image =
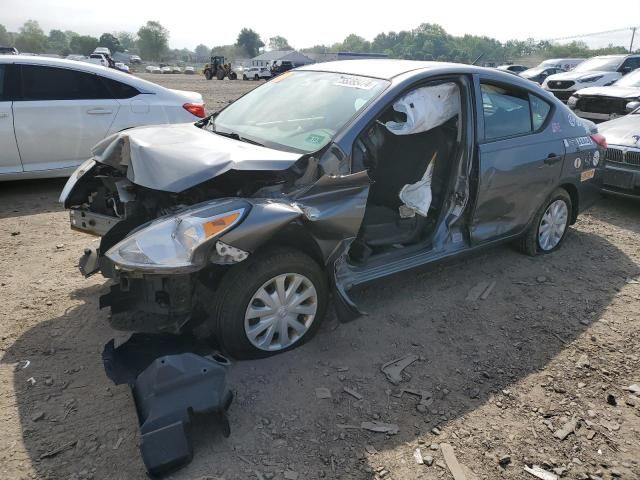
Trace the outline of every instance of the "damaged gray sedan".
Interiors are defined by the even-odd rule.
[[[528,255],[555,252],[579,213],[598,197],[605,141],[594,125],[577,118],[566,106],[530,82],[495,70],[455,64],[385,60],[357,60],[313,65],[287,72],[198,123],[136,128],[111,136],[96,146],[92,157],[69,178],[60,199],[70,211],[71,228],[101,237],[97,247],[86,249],[79,266],[86,276],[98,271],[113,280],[109,293],[101,297],[100,306],[112,308],[111,323],[116,328],[140,331],[192,332],[200,336],[216,336],[223,350],[237,358],[257,358],[299,346],[317,331],[332,298],[340,319],[347,320],[360,314],[347,292],[355,286],[501,242],[513,241]]]

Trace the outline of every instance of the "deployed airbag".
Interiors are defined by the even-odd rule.
[[[397,112],[406,114],[406,122],[387,121],[385,125],[388,130],[395,135],[407,135],[425,132],[443,124],[458,114],[460,110],[460,93],[457,85],[452,82],[419,88],[410,92],[393,104],[393,109]]]
[[[399,197],[406,207],[407,207],[423,217],[427,216],[432,200],[432,196],[431,185],[434,166],[435,164],[436,154],[434,154],[422,179],[415,183],[406,185],[400,190]]]

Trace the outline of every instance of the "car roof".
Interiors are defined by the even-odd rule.
[[[156,84],[120,71],[100,65],[81,61],[29,55],[10,55],[8,56],[0,56],[0,63],[17,63],[25,65],[34,65],[66,68],[102,76],[133,86],[145,92],[151,92],[155,93],[168,91],[169,90]]]
[[[298,71],[317,71],[358,75],[389,80],[408,73],[417,73],[429,71],[443,73],[453,70],[459,73],[480,73],[495,72],[512,77],[513,75],[500,70],[465,64],[445,62],[405,60],[385,59],[358,59],[356,60],[343,60],[312,64],[297,68]]]

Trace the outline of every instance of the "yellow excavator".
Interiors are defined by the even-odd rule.
[[[227,77],[231,80],[237,80],[237,74],[231,68],[231,63],[225,63],[225,56],[212,56],[210,62],[211,63],[206,64],[203,70],[204,75],[207,80],[211,80],[216,77],[218,80],[222,80]]]

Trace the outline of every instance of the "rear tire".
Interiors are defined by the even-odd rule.
[[[259,76],[257,74],[254,76],[254,80],[257,81],[259,80]]]
[[[571,220],[572,204],[571,199],[567,191],[562,188],[557,188],[543,204],[536,214],[531,224],[523,236],[515,242],[516,248],[527,255],[534,256],[551,253],[560,248],[567,234]]]
[[[219,80],[223,80],[225,76],[225,74],[224,70],[220,69],[219,68],[216,74],[216,78]]]
[[[232,80],[236,80],[237,78],[237,74],[235,72],[231,72],[229,75],[229,79]]]
[[[208,321],[213,323],[215,333],[223,350],[235,359],[248,359],[263,358],[287,351],[303,344],[316,334],[325,315],[328,301],[328,288],[326,276],[318,264],[310,257],[298,251],[290,249],[274,248],[256,254],[245,261],[232,267],[221,280],[211,305],[211,316]],[[270,291],[281,281],[283,295],[279,295],[277,290]],[[260,298],[265,298],[265,292],[270,292],[267,298],[273,305],[263,302]],[[251,339],[248,332],[261,331]],[[251,317],[256,312],[260,312],[259,316]],[[274,327],[264,327],[267,323]],[[277,303],[284,297],[283,303]],[[305,299],[296,303],[301,298]]]
[[[205,70],[204,74],[206,79],[209,80],[211,80],[213,78],[212,73],[210,70]]]

